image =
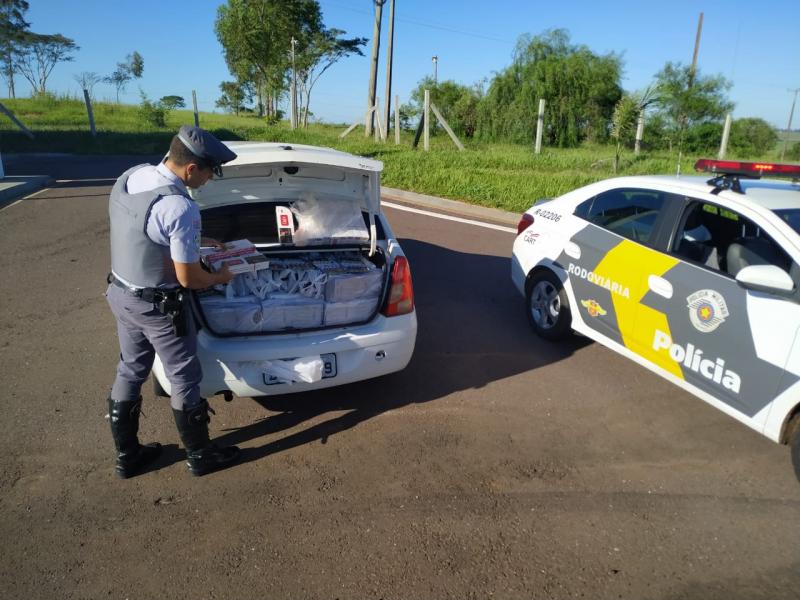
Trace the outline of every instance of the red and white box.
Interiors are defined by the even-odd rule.
[[[200,252],[202,261],[213,271],[218,271],[226,264],[233,274],[247,273],[253,273],[259,270],[269,267],[269,262],[248,239],[225,242],[225,250],[214,248],[201,248]]]

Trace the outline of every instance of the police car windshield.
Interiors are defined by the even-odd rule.
[[[800,209],[785,209],[781,210],[776,210],[774,211],[777,215],[791,226],[796,232],[800,233]]]

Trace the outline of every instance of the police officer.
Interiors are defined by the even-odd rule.
[[[120,351],[117,373],[108,401],[111,429],[117,452],[116,474],[124,479],[136,474],[159,456],[162,447],[158,443],[140,444],[137,435],[142,401],[140,391],[151,370],[157,352],[171,384],[171,403],[177,428],[187,453],[188,468],[193,475],[202,475],[232,463],[240,454],[238,447],[218,447],[209,440],[209,405],[198,393],[202,376],[200,363],[196,355],[197,338],[195,324],[188,311],[186,289],[200,289],[229,282],[233,277],[227,267],[216,273],[207,272],[200,264],[201,222],[199,209],[189,196],[187,188],[199,188],[216,175],[221,176],[221,165],[234,159],[236,155],[212,135],[198,127],[183,126],[172,140],[168,157],[157,166],[141,165],[124,172],[112,189],[109,204],[112,271],[106,297],[117,323]],[[219,245],[216,241],[202,239],[205,245]]]

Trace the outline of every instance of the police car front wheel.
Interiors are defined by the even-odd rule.
[[[527,286],[527,312],[530,325],[539,336],[549,340],[560,340],[570,335],[571,313],[568,297],[561,282],[555,274],[547,270],[540,270],[532,275]]]

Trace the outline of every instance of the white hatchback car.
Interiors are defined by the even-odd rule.
[[[546,339],[559,339],[574,330],[639,363],[780,444],[790,444],[796,475],[800,478],[800,190],[800,166],[702,160],[695,167],[715,174],[712,178],[655,176],[608,179],[576,190],[550,201],[537,203],[523,215],[513,249],[512,280],[525,299],[529,320],[535,332]],[[759,178],[763,175],[793,177],[794,183]]]
[[[192,312],[198,326],[198,354],[204,371],[200,394],[250,397],[300,392],[350,383],[404,370],[414,351],[417,327],[410,266],[380,207],[380,162],[329,149],[292,144],[233,142],[226,144],[239,156],[224,167],[224,174],[192,194],[201,211],[204,235],[224,242],[246,238],[263,254],[259,270],[239,276],[228,286],[192,294]],[[156,394],[168,395],[172,389],[161,362],[156,358],[153,371]],[[310,377],[287,377],[285,369],[302,364],[321,365],[321,371]]]

